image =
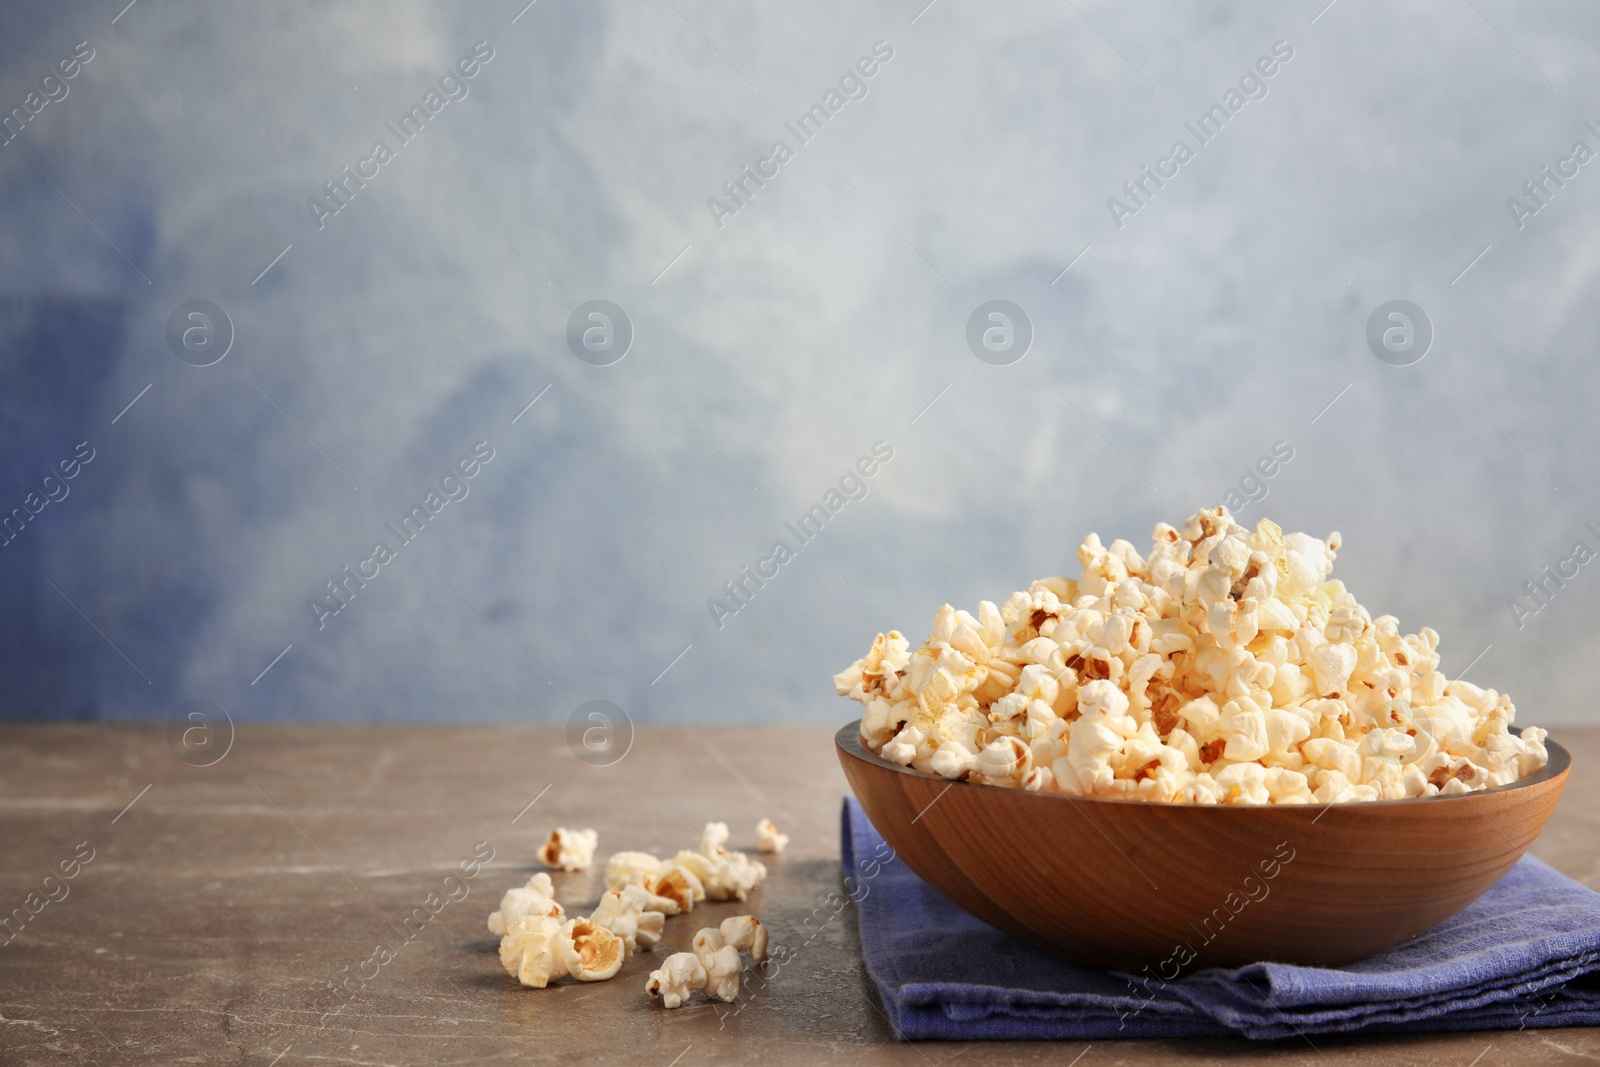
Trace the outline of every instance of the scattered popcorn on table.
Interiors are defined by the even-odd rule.
[[[548,873],[533,874],[525,887],[509,889],[488,921],[490,931],[502,935],[499,948],[502,966],[524,986],[542,988],[566,976],[583,981],[609,980],[636,952],[653,950],[663,935],[667,916],[689,912],[699,900],[742,900],[767,877],[766,866],[726,847],[730,835],[725,823],[706,823],[698,850],[683,850],[666,862],[647,852],[625,851],[610,856],[605,865],[606,889],[590,917],[565,920]],[[737,995],[742,967],[738,952],[747,950],[758,964],[767,958],[768,929],[751,915],[727,918],[719,928],[704,928],[695,938],[695,952],[671,954],[650,977],[646,990],[676,1008],[694,989],[731,1002]],[[596,831],[556,828],[540,851],[540,858],[552,866],[574,871],[591,865],[598,838]]]
[[[665,863],[662,873],[650,887],[656,894],[684,899],[682,886],[674,887],[673,882],[686,883],[694,901],[709,899],[713,901],[746,900],[750,892],[766,878],[767,870],[762,862],[750,860],[746,854],[723,847],[728,838],[726,823],[708,823],[702,832],[699,850],[682,850]]]
[[[935,615],[933,633],[917,650],[897,631],[878,635],[867,655],[834,677],[836,691],[862,704],[861,741],[886,759],[943,777],[1037,791],[1182,803],[1329,803],[1457,794],[1507,784],[1546,765],[1545,730],[1509,731],[1516,710],[1507,696],[1440,674],[1437,632],[1402,635],[1394,616],[1372,617],[1330,572],[1342,539],[1286,534],[1265,518],[1252,531],[1238,525],[1224,506],[1198,512],[1178,528],[1158,523],[1147,558],[1121,539],[1107,547],[1091,533],[1078,549],[1081,577],[1040,579],[999,606],[984,600],[976,617],[945,604]]]
[[[759,963],[767,958],[767,928],[753,916],[741,915],[725,919],[718,928],[701,928],[692,941],[693,952],[671,954],[663,961],[661,967],[650,974],[646,987],[647,994],[661,997],[665,1008],[675,1008],[681,1005],[692,991],[701,990],[708,996],[730,1002],[737,996],[742,968],[739,951],[748,951],[753,961]]]
[[[594,829],[575,830],[559,827],[551,831],[550,837],[539,849],[538,856],[546,865],[564,871],[576,871],[588,868],[593,863],[593,856],[598,843],[598,834]]]
[[[630,885],[640,886],[652,894],[675,903],[677,911],[691,911],[695,902],[707,899],[704,884],[696,872],[676,861],[664,862],[652,854],[641,852],[618,852],[607,860],[605,882],[608,889],[620,891]],[[704,858],[702,853],[683,853],[693,857],[698,865]],[[713,865],[706,864],[699,867],[709,874],[715,870]]]
[[[781,854],[785,849],[789,841],[789,835],[778,830],[772,820],[764,818],[755,826],[758,852],[766,854]]]
[[[509,889],[503,896],[498,910],[490,914],[487,923],[489,931],[497,935],[505,935],[510,923],[525,916],[545,916],[560,920],[564,917],[563,908],[554,899],[553,885],[548,874],[541,872],[530,877],[526,887]]]
[[[668,862],[686,869],[702,884],[706,897],[712,901],[747,900],[749,892],[765,880],[768,871],[762,862],[750,860],[746,854],[723,848],[729,834],[725,823],[708,823],[703,831],[699,851],[682,850]]]

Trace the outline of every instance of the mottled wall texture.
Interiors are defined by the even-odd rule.
[[[907,0],[763,5],[696,0],[413,2],[30,0],[0,7],[0,510],[0,717],[164,721],[199,700],[239,720],[562,721],[594,699],[649,721],[844,721],[829,680],[889,624],[920,638],[941,601],[974,609],[1044,574],[1073,573],[1084,533],[1146,541],[1152,525],[1227,499],[1245,519],[1345,538],[1336,573],[1370,608],[1443,633],[1444,670],[1512,693],[1524,723],[1590,721],[1600,609],[1596,280],[1600,273],[1600,11],[1576,0],[1118,5]]]

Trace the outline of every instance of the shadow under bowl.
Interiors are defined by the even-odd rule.
[[[871,823],[913,872],[954,903],[995,927],[1075,963],[1127,972],[1273,961],[1324,967],[1349,963],[1418,935],[1467,906],[1510,870],[1540,832],[1564,788],[1572,759],[1561,745],[1548,741],[1549,762],[1539,772],[1508,785],[1460,795],[1327,805],[1195,805],[1044,794],[945,779],[886,761],[860,743],[859,720],[839,730],[835,741],[845,776]]]

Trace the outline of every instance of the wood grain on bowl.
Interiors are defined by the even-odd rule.
[[[1547,767],[1514,784],[1458,796],[1329,805],[1209,806],[1063,796],[952,781],[890,763],[861,746],[858,721],[839,730],[835,742],[845,775],[868,817],[900,858],[927,883],[981,920],[1076,963],[1170,978],[1198,967],[1268,961],[1321,965],[1346,964],[1417,935],[1459,911],[1488,889],[1522,856],[1553,810],[1568,776],[1570,756],[1551,741]]]

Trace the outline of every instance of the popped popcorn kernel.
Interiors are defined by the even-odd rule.
[[[507,972],[525,986],[541,988],[569,973],[559,942],[562,928],[560,920],[547,916],[525,916],[512,921],[508,926],[499,946],[500,959]]]
[[[1158,522],[1147,556],[1126,541],[1087,536],[1077,550],[1080,578],[1047,577],[995,604],[983,600],[976,617],[945,604],[935,614],[932,634],[915,649],[897,630],[878,635],[867,655],[835,677],[836,692],[862,704],[862,744],[889,761],[947,778],[1068,795],[1128,797],[1166,803],[1320,804],[1461,794],[1514,782],[1546,766],[1545,730],[1512,730],[1515,708],[1503,693],[1447,678],[1439,670],[1439,634],[1427,627],[1405,635],[1392,615],[1373,616],[1331,573],[1343,538],[1287,533],[1266,518],[1247,530],[1222,506],[1199,511],[1177,527]]]
[[[655,895],[637,885],[630,885],[621,890],[608,890],[590,917],[590,921],[609,930],[623,940],[625,958],[642,949],[648,951],[661,939],[666,915],[677,914],[678,908],[675,902]]]
[[[672,902],[681,913],[691,911],[696,902],[706,900],[706,891],[702,882],[693,871],[676,863],[665,866],[657,877],[644,883],[651,893]]]
[[[739,952],[748,950],[753,961],[759,963],[767,958],[767,928],[753,916],[739,915],[724,920],[718,928],[704,927],[694,935],[691,952],[671,954],[649,977],[645,987],[648,995],[661,997],[664,1008],[680,1007],[693,991],[700,990],[708,997],[730,1002],[737,998],[743,965]]]
[[[725,942],[737,950],[749,952],[753,961],[758,963],[767,960],[768,930],[755,916],[741,915],[725,919],[720,925],[719,930]]]
[[[598,834],[594,829],[572,830],[562,827],[553,829],[549,838],[539,849],[538,856],[547,866],[564,871],[576,871],[586,869],[592,864],[594,853],[598,843]]]
[[[597,981],[611,978],[617,973],[627,953],[623,940],[609,928],[591,919],[573,919],[561,926],[557,936],[557,946],[569,974],[582,981]]]
[[[679,1007],[687,1000],[691,992],[704,989],[707,976],[698,956],[690,951],[670,954],[658,969],[650,973],[646,985],[647,994],[661,997],[664,1008],[673,1009]]]
[[[681,850],[668,863],[684,868],[700,883],[704,897],[713,901],[746,900],[750,892],[764,881],[768,873],[764,863],[752,860],[743,852],[728,850],[724,846],[730,834],[725,823],[707,823],[702,832],[699,850]]]
[[[487,925],[490,932],[501,936],[505,935],[510,924],[525,916],[542,916],[562,920],[564,913],[562,906],[554,900],[554,889],[548,873],[540,872],[531,876],[525,887],[508,889],[503,896],[498,910],[489,915]]]
[[[788,833],[780,832],[770,818],[764,818],[757,823],[756,828],[757,849],[759,853],[768,854],[782,854],[790,840]]]
[[[644,885],[661,874],[664,865],[661,860],[649,853],[634,851],[624,851],[613,854],[607,861],[605,872],[605,888],[619,890],[630,884]]]

